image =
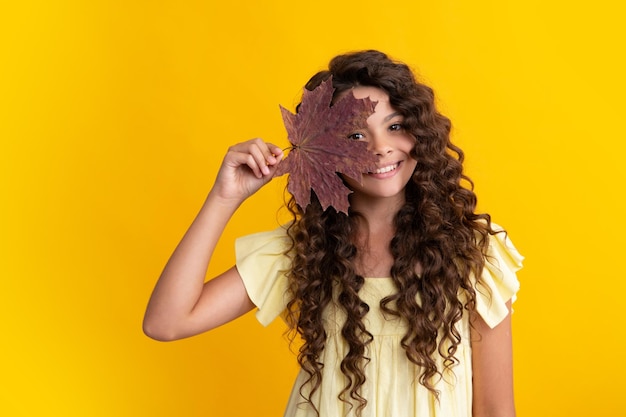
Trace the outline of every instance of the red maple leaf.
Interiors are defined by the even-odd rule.
[[[337,172],[360,182],[364,172],[372,171],[378,158],[367,147],[367,143],[348,139],[348,135],[366,126],[366,120],[374,111],[375,103],[368,98],[356,99],[350,91],[342,95],[331,105],[333,90],[331,78],[312,91],[305,90],[298,113],[294,114],[280,106],[289,141],[292,145],[288,155],[280,164],[275,174],[276,177],[289,172],[288,189],[300,207],[305,208],[310,204],[311,189],[314,191],[324,210],[331,206],[337,211],[347,214],[349,205],[348,196],[351,192],[344,184]]]

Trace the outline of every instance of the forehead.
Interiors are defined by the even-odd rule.
[[[388,94],[383,90],[379,88],[370,86],[357,86],[352,89],[352,92],[355,98],[362,99],[368,97],[373,101],[382,102],[388,102],[389,100]]]

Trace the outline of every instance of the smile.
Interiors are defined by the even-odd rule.
[[[382,174],[393,171],[394,170],[398,168],[399,164],[400,163],[397,163],[380,168],[379,168],[373,171],[369,172],[371,174]]]

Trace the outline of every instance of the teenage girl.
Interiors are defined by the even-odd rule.
[[[313,192],[311,204],[302,208],[293,199],[287,204],[294,221],[273,231],[246,236],[236,241],[236,265],[205,283],[205,275],[219,237],[238,206],[270,180],[284,156],[280,148],[257,138],[232,146],[225,156],[214,185],[198,215],[169,260],[155,288],[146,311],[143,331],[156,340],[175,340],[208,331],[257,308],[257,319],[265,325],[281,315],[303,342],[297,359],[301,367],[284,416],[361,417],[491,416],[514,417],[510,307],[519,286],[515,274],[523,261],[504,233],[485,213],[475,213],[476,198],[462,169],[463,152],[450,141],[450,121],[435,109],[433,90],[417,81],[409,67],[373,50],[336,56],[325,70],[312,77],[305,87],[310,91],[332,76],[335,98],[348,94],[376,101],[375,111],[361,128],[345,134],[350,140],[363,141],[378,158],[377,169],[363,174],[362,181],[341,177],[351,190],[349,215],[321,207]]]

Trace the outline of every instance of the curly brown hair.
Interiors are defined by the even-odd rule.
[[[370,86],[380,88],[388,94],[391,106],[404,117],[404,127],[416,140],[411,156],[418,161],[414,173],[405,190],[405,204],[395,216],[395,234],[390,243],[390,250],[394,260],[390,275],[398,291],[380,301],[382,312],[405,320],[407,331],[400,342],[409,360],[421,369],[416,378],[438,398],[433,381],[444,369],[438,369],[435,355],[442,356],[444,368],[448,369],[458,361],[455,355],[462,338],[455,325],[463,315],[474,309],[476,294],[470,276],[480,277],[490,234],[495,234],[488,214],[475,213],[477,199],[470,179],[462,173],[463,151],[450,142],[451,122],[435,108],[433,89],[417,81],[408,65],[393,60],[381,52],[370,50],[337,56],[330,61],[329,68],[314,75],[304,87],[310,91],[332,76],[335,97],[357,86]],[[373,338],[362,321],[370,307],[358,297],[365,278],[356,272],[355,265],[358,249],[355,243],[358,214],[351,211],[348,216],[330,209],[323,210],[313,192],[311,202],[306,208],[298,206],[292,197],[287,205],[294,218],[287,231],[291,239],[292,268],[289,274],[291,300],[288,305],[288,318],[293,335],[300,334],[302,342],[297,361],[308,376],[299,393],[317,411],[311,399],[321,383],[323,364],[320,357],[328,337],[322,321],[324,309],[335,299],[347,315],[341,332],[349,351],[340,363],[347,382],[338,398],[351,405],[355,404],[358,416],[368,402],[359,392],[366,380],[364,369],[368,362],[367,347]]]

